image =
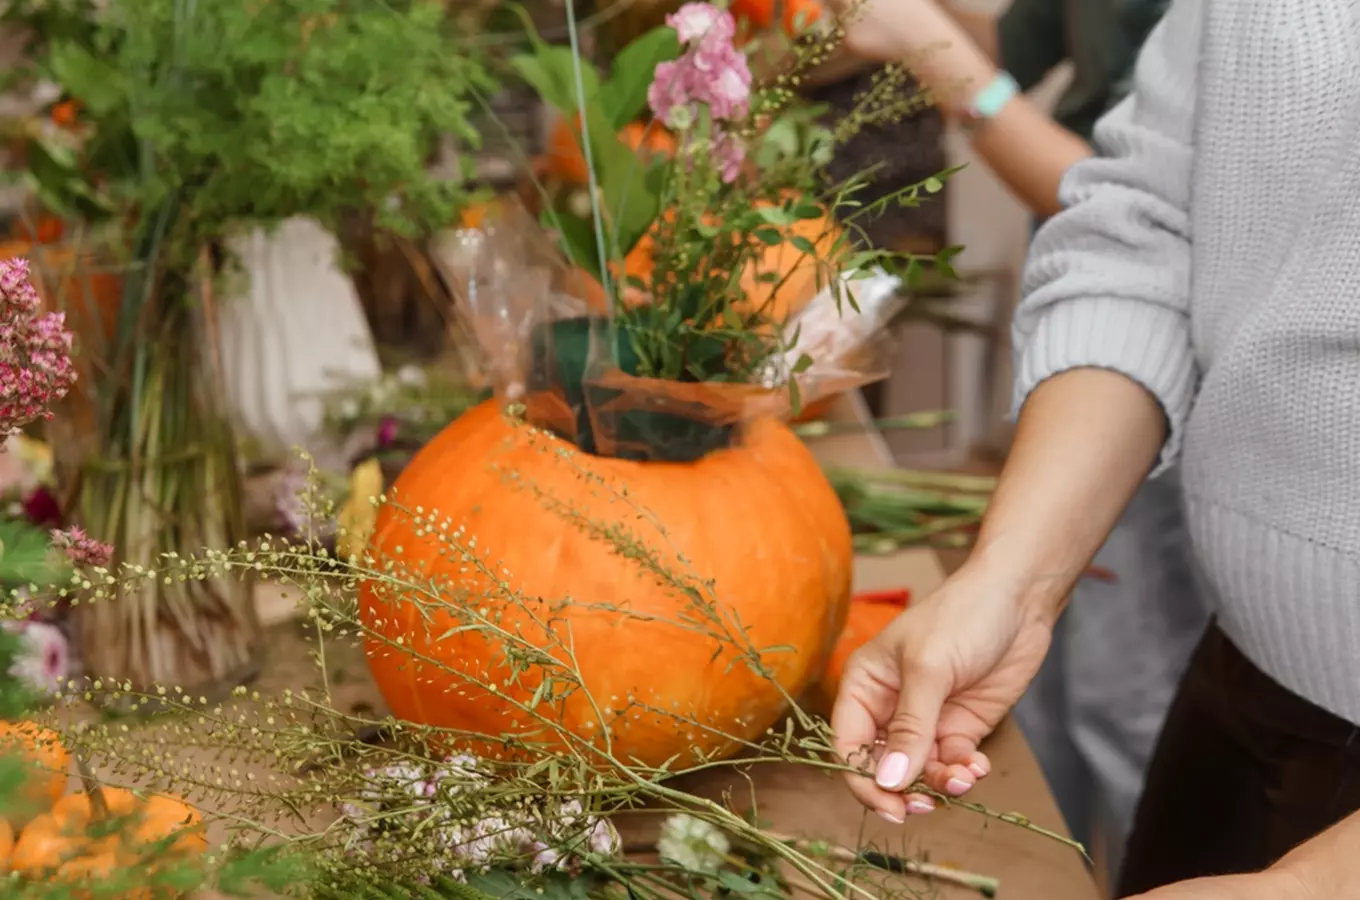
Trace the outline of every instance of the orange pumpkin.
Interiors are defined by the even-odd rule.
[[[563,662],[568,634],[585,688],[535,707],[571,734],[599,745],[607,732],[614,759],[657,765],[678,754],[733,752],[736,739],[758,738],[784,709],[782,689],[795,696],[819,673],[842,624],[849,595],[852,547],[846,515],[813,456],[789,429],[768,418],[752,424],[737,447],[717,451],[692,464],[646,463],[584,455],[557,438],[511,421],[492,400],[462,415],[414,457],[393,486],[394,499],[380,509],[371,549],[382,565],[439,586],[437,602],[371,581],[361,586],[360,601],[371,673],[394,715],[402,719],[489,736],[508,734],[556,748],[563,740],[512,705],[531,702],[543,683],[542,667],[511,677],[504,642],[479,628],[459,628],[471,611]],[[655,554],[656,565],[712,584],[713,610],[731,627],[740,620],[750,647],[782,647],[761,656],[771,679],[755,674],[731,643],[719,641],[687,595],[662,582],[656,571],[600,534],[621,532]],[[457,530],[487,566],[467,562],[432,536],[443,529],[419,525],[407,511],[420,508]],[[503,745],[469,740],[470,748],[495,755],[507,753]],[[493,579],[501,579],[524,599],[513,602]]]
[[[32,722],[0,722],[0,753],[21,753],[24,759],[27,775],[21,797],[13,808],[4,810],[3,815],[16,830],[21,829],[36,816],[51,808],[65,793],[69,779],[71,759],[56,733]]]
[[[747,23],[755,29],[762,30],[770,27],[775,22],[775,0],[733,0],[729,8],[734,18],[740,23]]]
[[[123,283],[121,278],[112,272],[97,267],[93,271],[77,262],[74,251],[68,248],[36,244],[26,239],[0,243],[0,259],[24,257],[29,259],[32,279],[41,297],[55,309],[60,302],[67,314],[69,324],[79,335],[97,324],[106,338],[111,339],[115,331],[122,300]],[[59,283],[49,283],[52,277],[61,279]]]
[[[779,229],[786,239],[776,246],[766,248],[747,263],[737,286],[738,295],[743,298],[736,306],[738,312],[761,310],[772,321],[783,323],[802,311],[827,283],[828,274],[827,261],[836,251],[843,232],[831,218],[804,219]],[[624,260],[625,273],[646,282],[651,277],[654,268],[655,238],[649,233],[642,238]],[[604,291],[592,277],[585,276],[592,287],[584,297],[593,310],[604,311]],[[809,254],[792,243],[794,237],[805,239],[814,247],[815,253]],[[775,281],[761,280],[767,274],[776,274],[780,278]],[[628,302],[641,302],[634,291]]]
[[[49,813],[38,816],[24,828],[15,844],[10,860],[12,870],[30,879],[41,878],[77,882],[105,877],[136,861],[144,849],[174,836],[173,851],[186,857],[201,855],[208,849],[199,812],[177,797],[157,794],[143,798],[123,788],[100,788],[110,818],[128,820],[118,833],[95,837],[90,830],[96,819],[92,803],[86,792],[64,796]],[[145,889],[128,892],[124,900],[151,896]]]
[[[907,606],[909,595],[905,591],[856,595],[851,601],[845,627],[835,645],[818,688],[818,698],[824,712],[829,714],[838,693],[845,666],[852,654],[886,628]]]
[[[785,0],[782,21],[784,34],[790,37],[799,37],[808,33],[821,20],[823,13],[823,8],[820,0]]]
[[[572,119],[560,115],[554,122],[548,136],[545,155],[538,166],[540,176],[551,178],[573,185],[583,185],[589,182],[589,171],[583,150],[579,116]],[[619,140],[630,150],[648,160],[661,155],[671,155],[676,151],[677,145],[674,136],[659,124],[632,122],[619,133]]]

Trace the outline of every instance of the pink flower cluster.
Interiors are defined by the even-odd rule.
[[[72,526],[65,530],[51,530],[52,546],[56,549],[62,551],[73,565],[84,567],[103,567],[108,565],[114,555],[112,546],[101,542],[89,536],[79,526]]]
[[[690,2],[667,18],[667,24],[675,30],[685,50],[678,59],[657,65],[648,95],[649,105],[654,116],[676,131],[683,131],[696,120],[699,106],[707,106],[713,127],[711,151],[726,183],[736,180],[745,157],[744,145],[724,126],[745,118],[749,111],[752,77],[746,58],[734,44],[736,30],[735,21],[730,13],[705,2]]]
[[[16,258],[0,261],[0,438],[16,432],[34,420],[51,418],[50,407],[68,393],[76,378],[70,355],[72,337],[64,328],[64,316],[59,313],[39,314],[40,300],[30,280],[27,260]]]

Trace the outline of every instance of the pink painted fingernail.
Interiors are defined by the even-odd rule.
[[[917,815],[922,815],[930,813],[935,810],[935,806],[933,802],[921,800],[912,800],[907,805],[908,812]]]
[[[979,762],[973,762],[967,767],[972,774],[977,778],[980,779],[989,774],[989,767]]]
[[[904,820],[884,811],[877,811],[877,815],[882,819],[894,825],[900,825],[904,824]]]
[[[876,777],[876,782],[878,786],[886,790],[897,790],[904,786],[910,765],[910,761],[906,754],[899,752],[891,752],[884,757],[877,766]]]
[[[946,785],[946,792],[952,796],[961,796],[971,789],[974,785],[957,778],[951,778]]]

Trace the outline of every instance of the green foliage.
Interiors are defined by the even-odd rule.
[[[603,79],[592,66],[578,62],[570,47],[548,45],[531,32],[532,51],[511,58],[511,65],[547,104],[572,121],[584,121],[586,147],[599,179],[609,252],[604,255],[614,258],[626,255],[646,233],[660,212],[665,163],[642,164],[618,138],[618,132],[646,109],[647,91],[657,64],[677,57],[680,47],[673,28],[654,28],[631,44],[616,57],[607,78]],[[600,249],[591,226],[578,219],[577,223],[549,220],[563,236],[571,259],[599,278],[602,270]],[[560,213],[560,220],[574,218]]]
[[[114,2],[102,15],[89,12],[86,0],[54,0],[11,10],[11,21],[67,10],[63,27],[39,47],[38,68],[80,104],[92,133],[77,153],[41,139],[29,178],[46,203],[59,212],[141,214],[143,234],[162,229],[184,261],[238,222],[267,224],[302,214],[332,225],[347,213],[375,209],[386,227],[412,234],[436,229],[451,221],[468,185],[431,176],[426,167],[439,135],[448,134],[466,146],[475,146],[478,136],[468,122],[474,94],[491,86],[483,68],[448,32],[443,4],[417,1],[369,3],[346,0],[278,0],[187,4],[173,0]],[[151,214],[168,210],[176,214],[164,221]]]
[[[10,590],[31,585],[50,586],[62,583],[68,579],[70,570],[58,556],[51,551],[48,532],[34,526],[20,518],[0,518],[0,588]]]

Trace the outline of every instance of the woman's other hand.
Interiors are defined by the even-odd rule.
[[[935,804],[929,796],[905,791],[920,778],[929,788],[949,796],[961,796],[990,771],[990,763],[978,747],[1020,697],[1038,670],[1049,645],[1056,609],[1025,606],[1018,584],[977,568],[961,570],[940,589],[903,613],[881,634],[858,651],[847,664],[832,719],[838,754],[867,774],[849,776],[850,788],[859,800],[888,821],[901,823],[907,815],[931,812]]]

